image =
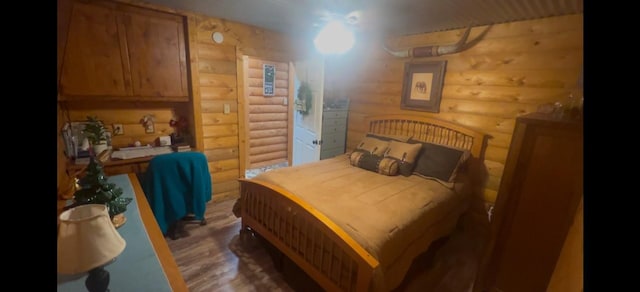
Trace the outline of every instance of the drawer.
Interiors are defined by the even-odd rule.
[[[121,174],[134,173],[138,172],[138,169],[137,164],[124,164],[122,165],[105,166],[104,168],[104,172],[106,176],[109,176]]]
[[[345,153],[344,148],[342,147],[339,147],[335,148],[331,148],[323,149],[320,154],[320,160],[334,157]]]
[[[325,118],[326,119],[333,119],[338,118],[345,119],[347,116],[347,111],[324,111],[323,114],[323,122]]]
[[[324,128],[335,127],[340,127],[345,128],[346,126],[346,120],[344,119],[323,119],[322,124],[323,130]]]
[[[326,127],[328,128],[323,127],[322,131],[321,136],[324,137],[328,135],[343,135],[346,133],[346,129],[343,127]]]
[[[325,136],[323,132],[322,139],[322,145],[321,147],[331,148],[336,147],[344,147],[345,143],[345,138],[344,134],[335,134],[327,135]]]

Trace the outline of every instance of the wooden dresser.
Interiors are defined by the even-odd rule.
[[[518,117],[495,206],[493,219],[491,223],[491,235],[480,266],[474,291],[526,292],[531,291],[541,292],[546,291],[568,231],[583,193],[583,129],[581,120],[555,119],[548,115],[536,113]]]
[[[322,141],[320,153],[320,160],[334,157],[341,154],[345,153],[348,106],[347,107],[333,108],[327,108],[323,109],[322,118],[322,124],[321,141]]]

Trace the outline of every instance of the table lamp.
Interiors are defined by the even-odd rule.
[[[92,292],[97,291],[108,291],[109,273],[102,267],[112,261],[124,250],[126,243],[115,228],[108,214],[107,206],[103,204],[86,204],[67,210],[60,215],[60,225],[58,233],[57,250],[57,270],[59,274],[73,275],[86,272],[90,272],[85,282],[87,289]]]

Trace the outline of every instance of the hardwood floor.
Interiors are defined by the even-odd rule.
[[[291,287],[298,287],[299,282],[287,282],[275,267],[269,254],[257,238],[244,242],[239,242],[240,219],[233,216],[232,209],[235,199],[208,203],[205,217],[208,225],[186,224],[183,229],[188,235],[174,240],[167,238],[168,244],[190,290],[194,292],[207,291],[297,291]],[[462,292],[471,291],[476,272],[476,268],[482,245],[483,232],[467,226],[456,230],[448,239],[435,242],[428,252],[416,259],[405,280],[395,291],[425,291]]]

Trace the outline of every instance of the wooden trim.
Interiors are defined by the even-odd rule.
[[[134,191],[140,215],[148,235],[155,250],[157,256],[162,266],[164,272],[174,292],[183,291],[189,291],[188,287],[180,271],[152,212],[136,174],[129,173],[128,176]]]
[[[293,148],[294,114],[294,106],[293,106],[295,99],[295,78],[296,74],[293,62],[289,62],[288,75],[289,78],[288,83],[288,128],[287,145],[288,153],[287,155],[288,165],[293,165],[292,161],[293,159]]]
[[[200,152],[204,151],[204,142],[202,122],[202,102],[200,90],[199,63],[198,55],[197,30],[197,24],[194,17],[189,16],[187,19],[187,36],[189,60],[189,67],[191,87],[191,104],[190,111],[193,123],[190,129],[192,132],[195,145],[195,150]]]
[[[236,64],[237,68],[236,79],[238,110],[238,127],[239,149],[239,177],[244,179],[246,169],[249,140],[248,133],[246,130],[246,126],[248,123],[248,108],[247,101],[245,97],[245,87],[248,69],[248,62],[249,64],[248,56],[244,56],[240,48],[236,46]]]

